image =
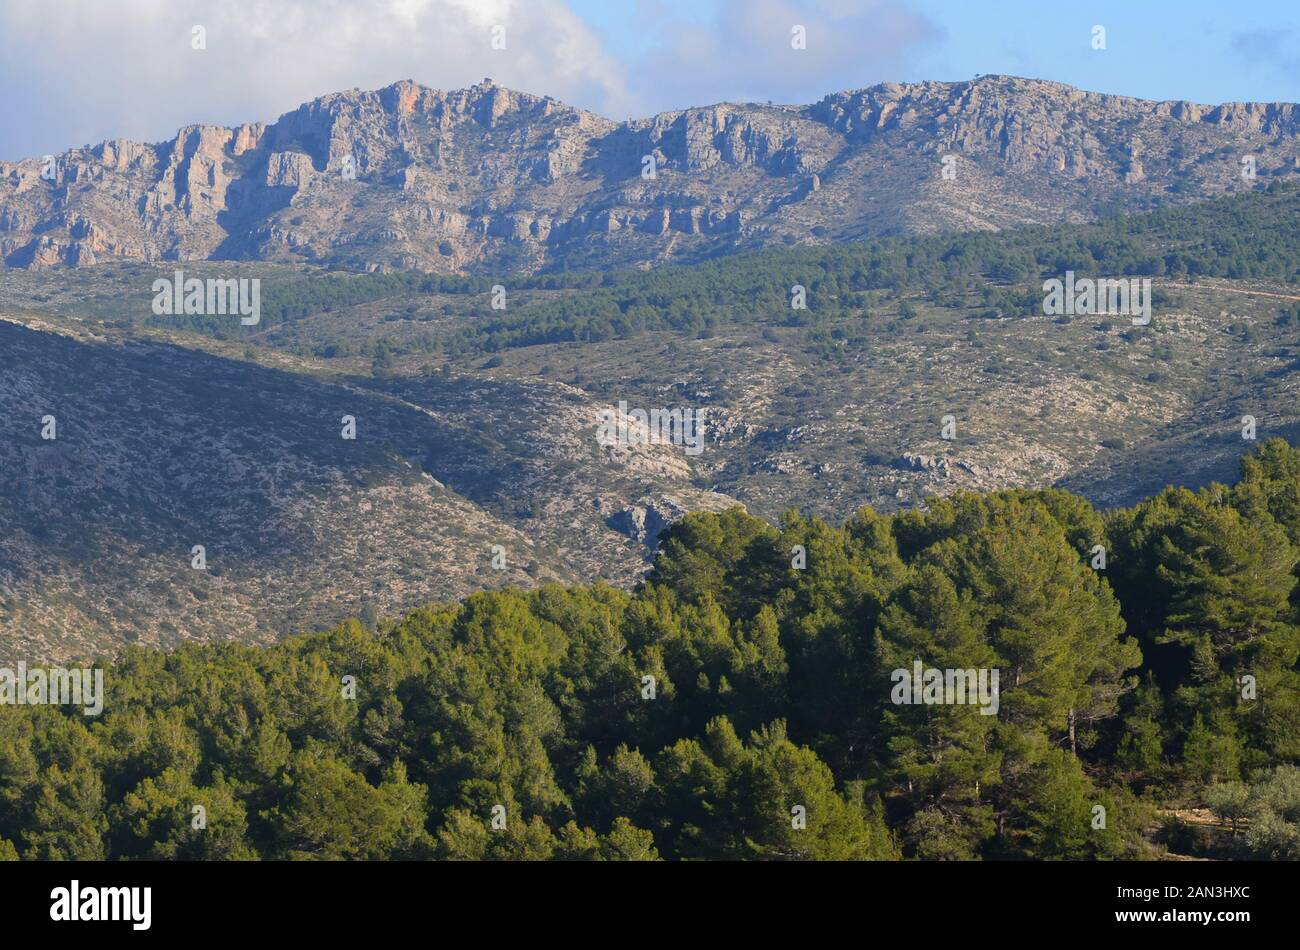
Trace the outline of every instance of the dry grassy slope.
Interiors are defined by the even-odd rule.
[[[398,394],[171,345],[147,334],[124,340],[59,316],[0,319],[0,349],[7,361],[0,385],[0,659],[49,660],[112,650],[131,640],[170,646],[190,638],[233,638],[258,642],[359,614],[369,605],[384,614],[502,584],[589,581],[601,575],[627,585],[644,569],[647,548],[606,524],[607,518],[649,496],[693,508],[722,506],[730,502],[693,488],[679,454],[669,446],[648,448],[636,459],[611,461],[595,443],[595,407],[565,387],[451,379]],[[357,418],[357,440],[342,440],[340,420],[344,414]],[[196,543],[206,547],[207,571],[192,569],[190,550]],[[57,440],[40,439],[41,417],[57,417]],[[492,545],[506,550],[506,571],[492,569]]]
[[[368,604],[384,614],[496,584],[606,578],[626,586],[644,571],[648,547],[626,536],[650,507],[663,516],[739,502],[771,519],[791,505],[838,522],[863,503],[888,511],[961,489],[1064,484],[1104,506],[1131,502],[1164,486],[1231,478],[1241,452],[1240,416],[1255,415],[1260,436],[1300,437],[1296,331],[1273,323],[1284,288],[1221,282],[1167,288],[1175,297],[1142,329],[1110,317],[987,319],[974,297],[967,307],[939,307],[915,297],[910,320],[887,293],[872,303],[865,345],[826,349],[806,328],[727,324],[705,340],[660,332],[600,343],[535,346],[446,362],[449,375],[428,372],[419,353],[400,358],[387,375],[371,376],[367,359],[320,360],[275,347],[277,328],[238,343],[138,326],[131,334],[105,325],[117,283],[95,288],[94,270],[10,286],[9,320],[0,323],[0,472],[0,639],[5,657],[54,657],[111,649],[131,637],[168,646],[186,638],[230,637],[260,641],[360,613]],[[612,452],[596,444],[597,409],[622,400],[634,407],[697,408],[707,420],[706,451],[694,460],[667,445]],[[407,334],[430,303],[417,295],[316,315],[311,336]],[[60,419],[57,442],[39,440],[39,418],[48,412]],[[189,568],[190,546],[207,546],[209,571]],[[357,416],[359,440],[339,439],[341,415]],[[958,439],[940,439],[940,419],[949,412],[958,419]],[[491,545],[506,546],[508,571],[491,570]]]
[[[943,309],[914,298],[917,316],[905,321],[886,305],[873,310],[871,342],[864,348],[845,347],[830,355],[809,343],[807,329],[726,325],[713,338],[689,340],[664,333],[598,344],[532,347],[507,351],[490,374],[495,378],[529,378],[544,368],[548,377],[579,382],[601,402],[703,407],[711,422],[709,442],[696,467],[708,484],[769,518],[791,505],[839,522],[862,503],[890,511],[958,490],[1057,485],[1080,491],[1102,507],[1130,503],[1171,483],[1194,485],[1235,478],[1238,457],[1253,444],[1241,439],[1241,416],[1256,416],[1259,438],[1300,436],[1300,340],[1295,329],[1274,326],[1279,299],[1263,295],[1287,290],[1220,282],[1176,289],[1172,305],[1156,311],[1150,327],[1132,328],[1123,318],[1077,317],[1065,324],[1046,318],[983,319],[974,299],[968,309]],[[957,440],[941,439],[941,418],[950,413],[958,420]]]
[[[0,163],[0,260],[8,267],[46,268],[117,259],[159,260],[242,259],[343,264],[358,269],[392,268],[513,274],[556,265],[615,266],[705,256],[744,247],[837,240],[880,233],[983,228],[1092,218],[1100,208],[1140,208],[1199,199],[1243,188],[1241,158],[1254,155],[1261,180],[1294,175],[1300,167],[1300,114],[1294,104],[1156,102],[1098,94],[1040,80],[987,75],[968,82],[889,84],[829,95],[813,105],[718,104],[618,124],[551,99],[484,84],[445,93],[404,81],[371,93],[355,90],[321,97],[269,124],[187,127],[169,142],[146,144],[116,140],[63,153],[48,181],[40,158]],[[940,177],[944,155],[956,160],[954,180]],[[657,162],[653,181],[640,175],[647,155]]]

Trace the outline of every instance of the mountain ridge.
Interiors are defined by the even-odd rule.
[[[996,75],[959,82],[888,83],[831,93],[811,105],[719,103],[618,122],[556,100],[485,82],[461,90],[441,91],[403,80],[378,90],[331,92],[268,122],[184,126],[173,139],[151,144],[115,139],[42,158],[0,163],[0,259],[5,266],[41,269],[113,260],[255,260],[310,263],[354,269],[475,273],[617,266],[698,259],[738,249],[934,230],[994,229],[1180,203],[1247,187],[1240,160],[1252,155],[1259,177],[1300,175],[1300,107],[1293,103],[1197,103],[1147,100],[1087,91],[1048,81]]]

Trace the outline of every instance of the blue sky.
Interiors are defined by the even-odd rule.
[[[558,99],[617,119],[727,100],[808,103],[831,92],[886,81],[965,80],[979,73],[1005,73],[1056,80],[1091,90],[1149,98],[1199,101],[1300,101],[1300,0],[1123,0],[541,0],[0,0],[0,161],[40,155],[118,137],[150,142],[167,140],[183,125],[269,121],[318,96],[353,88],[376,89],[406,78],[440,89],[463,88],[489,76],[502,85]],[[791,50],[793,24],[807,28],[807,49]],[[1094,24],[1107,28],[1105,51],[1090,48]],[[193,48],[191,32],[199,25],[207,31],[204,49]],[[505,27],[505,49],[489,45],[495,27]]]
[[[1055,80],[1096,91],[1155,99],[1183,99],[1212,103],[1227,101],[1300,101],[1300,0],[1255,0],[1233,3],[1204,0],[905,0],[897,4],[925,18],[936,28],[934,37],[907,49],[896,74],[882,75],[882,62],[846,63],[828,89],[854,88],[884,80],[963,80],[980,73],[1002,73]],[[655,48],[659,35],[655,25],[677,20],[696,24],[702,29],[726,30],[724,5],[716,0],[567,0],[618,57],[632,64]],[[1107,50],[1094,53],[1089,42],[1094,24],[1107,28]],[[808,9],[810,24],[816,21],[818,9],[838,4],[787,4]],[[697,102],[710,98],[702,89]]]

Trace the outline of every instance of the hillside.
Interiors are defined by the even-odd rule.
[[[1131,503],[1168,485],[1229,479],[1241,454],[1269,436],[1300,437],[1295,365],[1300,358],[1296,188],[1277,186],[1242,196],[1089,225],[857,242],[830,248],[773,249],[657,271],[524,277],[510,282],[507,310],[492,310],[488,281],[412,274],[350,275],[291,265],[247,265],[264,282],[265,320],[250,328],[231,318],[158,318],[149,309],[151,281],[172,267],[122,263],[55,271],[0,271],[0,335],[8,368],[0,380],[0,632],[11,655],[60,656],[217,637],[262,642],[357,615],[390,614],[485,587],[604,579],[627,588],[645,571],[659,530],[688,510],[719,510],[737,502],[770,521],[792,506],[838,524],[862,504],[889,513],[963,490],[1066,485],[1103,507]],[[1135,328],[1125,317],[1043,316],[1041,279],[1073,268],[1082,273],[1153,274],[1155,301],[1151,325]],[[698,456],[673,445],[600,446],[599,411],[620,404],[698,411],[705,442]],[[790,309],[790,285],[807,287],[808,310]],[[208,571],[190,568],[192,545],[206,545]],[[58,439],[40,439],[45,414],[57,417]],[[194,276],[223,273],[215,263],[185,263]],[[341,439],[342,416],[357,419],[357,440]],[[1242,416],[1256,418],[1256,442],[1242,439]],[[506,570],[491,568],[493,544],[506,549]],[[942,439],[942,417],[953,415],[957,438]]]
[[[244,860],[447,859],[1071,860],[1300,857],[1296,795],[1300,636],[1294,599],[1300,536],[1300,452],[1274,439],[1243,463],[1238,483],[1200,492],[1170,490],[1107,517],[1063,491],[972,494],[887,518],[864,509],[839,528],[791,514],[776,527],[738,511],[689,515],[666,535],[649,582],[630,595],[603,585],[482,592],[365,627],[354,621],[258,650],[241,644],[187,644],[170,652],[132,647],[105,669],[102,716],[54,705],[0,705],[0,859]],[[938,693],[914,691],[900,689],[919,666],[938,676]],[[1103,571],[1089,552],[1098,543],[1114,555]],[[959,698],[948,671],[972,676]],[[1197,801],[1209,804],[1194,823],[1183,818]]]
[[[556,101],[485,82],[447,93],[403,81],[377,91],[338,92],[309,102],[271,123],[251,122],[235,128],[191,125],[161,144],[114,140],[53,155],[0,163],[0,258],[6,267],[38,269],[110,261],[262,260],[379,269],[498,275],[700,259],[741,249],[786,244],[822,244],[883,234],[1007,228],[1025,224],[1089,220],[1104,212],[1181,204],[1296,175],[1300,165],[1300,112],[1294,104],[1156,102],[1087,92],[1056,83],[1001,76],[956,83],[889,84],[831,94],[810,105],[723,103],[618,123]],[[1254,159],[1256,179],[1244,179],[1242,159]],[[955,176],[944,178],[945,156]]]
[[[596,423],[596,409],[581,393],[505,382],[427,380],[410,402],[348,381],[228,359],[157,341],[0,320],[0,350],[8,364],[0,388],[0,658],[34,660],[113,652],[130,642],[172,647],[187,639],[233,638],[262,643],[346,617],[389,613],[488,587],[602,577],[626,585],[642,571],[647,548],[606,523],[650,492],[677,500],[681,510],[719,508],[730,502],[691,487],[688,466],[657,445],[615,456],[582,439],[586,417]],[[343,439],[344,416],[355,419],[356,439]],[[192,566],[194,545],[205,547],[205,568]],[[53,440],[41,438],[46,416],[54,416]]]

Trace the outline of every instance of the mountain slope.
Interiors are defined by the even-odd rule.
[[[0,163],[0,258],[7,267],[44,268],[112,260],[244,259],[487,274],[694,259],[742,248],[941,229],[988,229],[1095,217],[1099,211],[1179,203],[1251,187],[1241,160],[1251,156],[1259,179],[1296,175],[1300,160],[1300,112],[1294,104],[1154,102],[1092,93],[1045,81],[987,75],[965,83],[888,84],[830,95],[812,105],[721,104],[617,123],[559,102],[484,83],[465,90],[440,92],[405,81],[374,92],[349,91],[314,100],[270,124],[187,127],[169,142],[151,145],[119,140],[39,159]],[[955,177],[942,176],[946,157]]]
[[[387,613],[505,583],[606,579],[626,588],[643,573],[659,529],[687,509],[718,510],[736,501],[771,520],[791,505],[840,523],[863,503],[888,512],[958,491],[1066,484],[1100,505],[1124,504],[1164,486],[1228,477],[1252,442],[1241,437],[1242,417],[1255,417],[1258,439],[1300,433],[1296,368],[1300,363],[1300,188],[1274,183],[1237,196],[1090,224],[893,238],[731,255],[690,266],[510,279],[509,308],[492,310],[488,279],[334,273],[304,265],[244,263],[238,272],[262,279],[265,321],[245,328],[233,317],[157,317],[148,306],[153,279],[175,267],[126,262],[0,276],[0,641],[11,656],[52,658],[117,648],[130,637],[166,647],[186,639],[265,641],[355,614]],[[1063,274],[1150,276],[1153,308],[1148,326],[1114,315],[1044,316],[1042,280]],[[704,421],[702,455],[671,445],[601,446],[598,411],[619,405],[695,412]],[[219,276],[228,263],[185,262],[192,276]],[[790,286],[806,286],[808,309],[791,309]],[[340,438],[344,415],[356,417],[357,440]],[[40,438],[45,415],[57,418],[58,439]],[[206,571],[191,567],[193,545],[206,547]],[[493,545],[505,550],[505,569],[493,569]],[[957,437],[943,438],[943,418],[952,415]]]
[[[170,647],[185,639],[231,638],[261,642],[368,611],[387,613],[489,587],[604,576],[626,586],[645,568],[649,548],[618,525],[617,515],[650,495],[690,509],[726,508],[729,500],[692,488],[690,466],[669,446],[646,446],[633,458],[612,458],[595,445],[596,408],[577,391],[502,382],[429,381],[407,400],[338,377],[323,379],[110,332],[108,336],[27,317],[20,323],[0,319],[0,347],[7,364],[0,378],[0,650],[0,659],[49,660],[116,650],[129,640]],[[356,439],[343,439],[343,416],[356,419]],[[193,566],[195,545],[205,548],[202,570]],[[52,415],[54,439],[41,437]]]

